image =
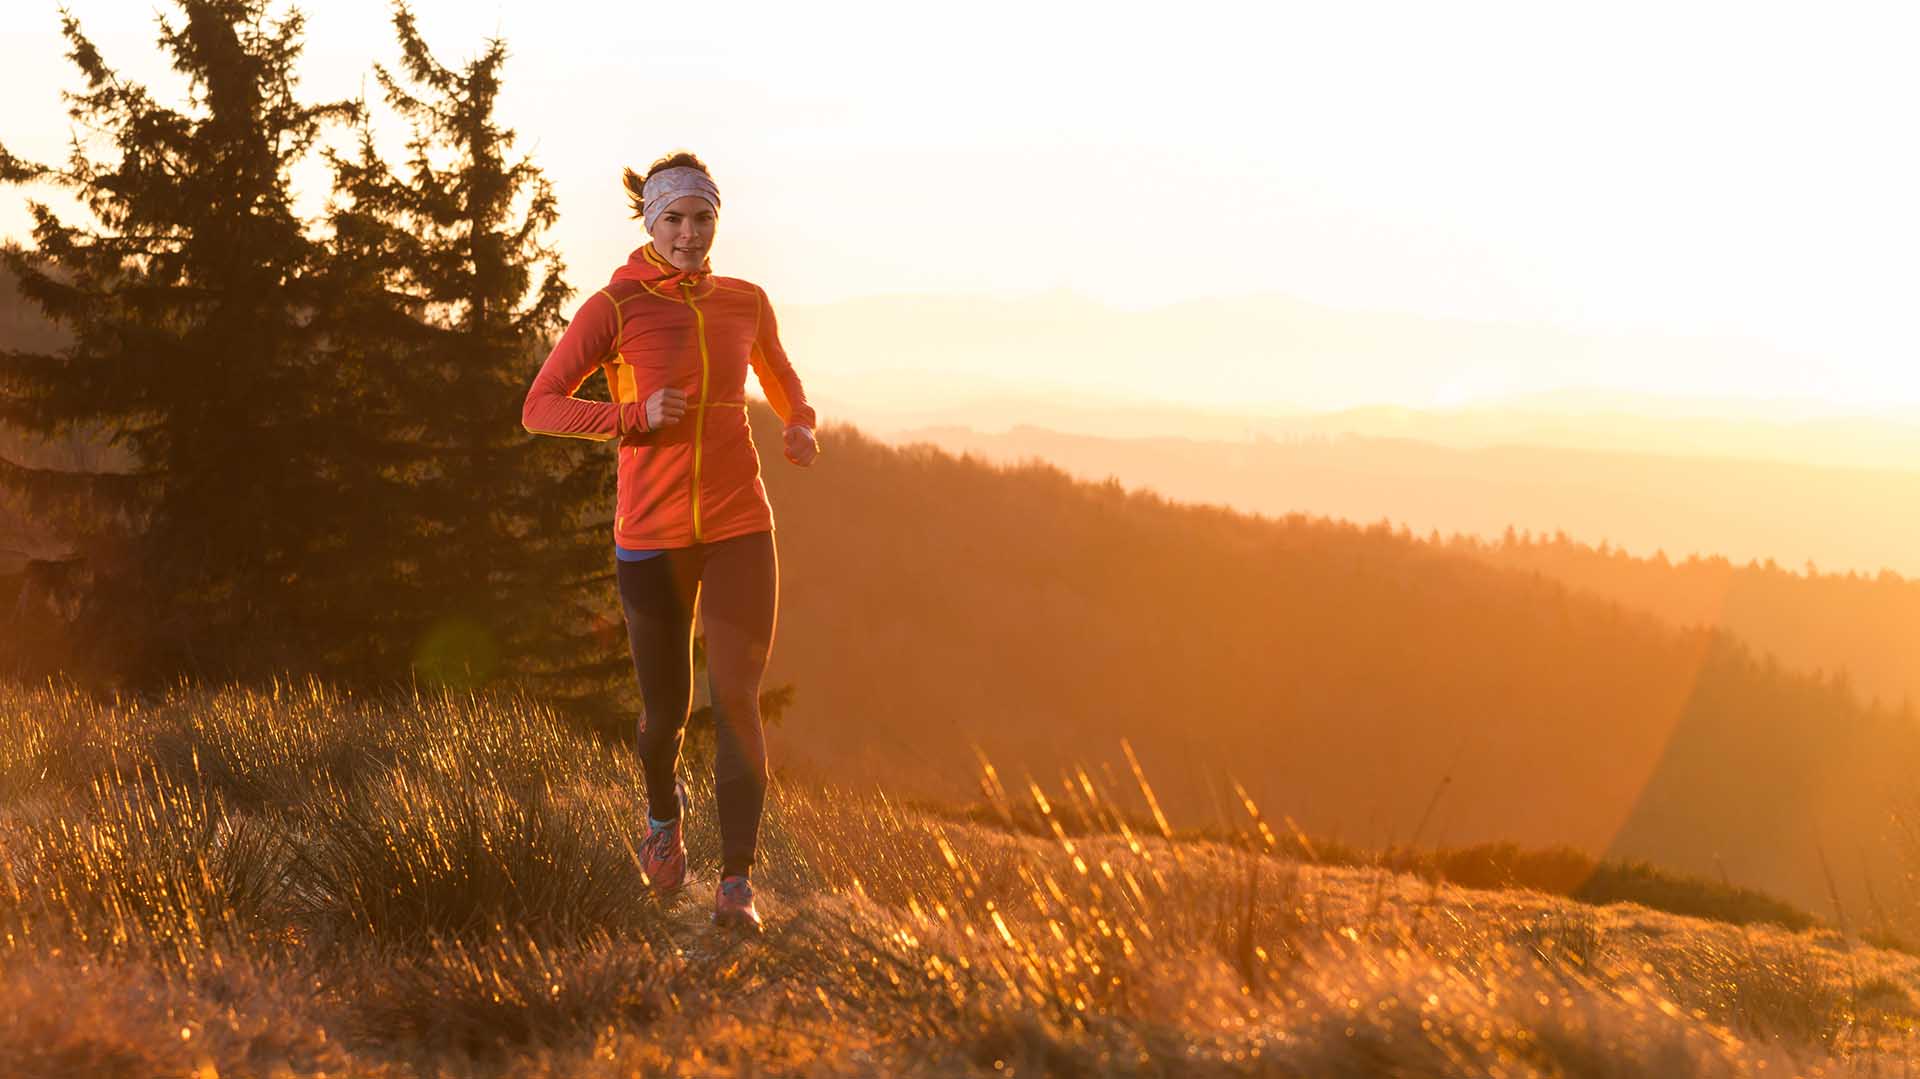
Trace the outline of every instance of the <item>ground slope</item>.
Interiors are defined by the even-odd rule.
[[[770,928],[759,940],[713,934],[703,920],[716,839],[698,770],[688,813],[697,876],[688,892],[660,904],[648,898],[633,859],[638,773],[625,754],[581,739],[527,700],[435,698],[372,702],[310,686],[178,693],[131,707],[100,708],[68,693],[0,688],[0,1073],[12,1075],[1167,1075],[1367,1076],[1385,1074],[1720,1076],[1872,1074],[1912,1058],[1920,960],[1867,948],[1833,931],[1744,930],[1622,906],[1594,909],[1529,893],[1475,892],[1382,872],[1303,865],[1270,854],[1251,810],[1239,846],[1169,841],[1110,813],[1114,794],[1086,779],[1075,812],[1110,831],[1037,838],[908,808],[884,793],[776,783],[756,872]],[[1061,807],[1036,792],[1011,797],[984,771],[995,809],[1057,822]]]

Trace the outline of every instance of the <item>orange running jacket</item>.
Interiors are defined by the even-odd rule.
[[[773,521],[748,423],[744,376],[751,365],[767,398],[786,426],[815,426],[815,414],[778,339],[774,314],[764,290],[746,281],[713,275],[707,262],[697,271],[681,271],[647,244],[634,252],[604,288],[587,298],[537,373],[523,406],[523,425],[529,433],[619,441],[614,537],[618,545],[636,550],[682,547],[773,528]],[[661,388],[678,388],[687,394],[687,411],[678,422],[649,431],[644,401]],[[611,402],[588,401],[571,395],[597,370],[606,373]]]

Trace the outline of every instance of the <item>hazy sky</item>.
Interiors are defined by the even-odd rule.
[[[556,235],[577,286],[594,287],[643,235],[627,216],[618,171],[686,145],[711,163],[726,199],[715,267],[760,281],[780,304],[818,303],[900,291],[1000,295],[1066,289],[1120,308],[1272,291],[1338,307],[1564,325],[1575,329],[1739,337],[1806,357],[1726,393],[1801,393],[1864,406],[1920,402],[1920,148],[1911,111],[1920,97],[1920,9],[1910,4],[1590,3],[1048,4],[1044,3],[689,5],[418,0],[421,28],[444,60],[465,59],[496,33],[512,47],[503,114],[555,183],[564,217]],[[21,157],[58,158],[69,130],[58,91],[75,87],[52,0],[21,0],[8,22],[0,140]],[[368,0],[308,4],[307,97],[356,95],[371,61],[394,57],[385,5]],[[112,65],[163,90],[174,85],[153,45],[152,4],[127,0],[67,0]],[[0,192],[0,232],[19,234],[25,220],[18,191]]]

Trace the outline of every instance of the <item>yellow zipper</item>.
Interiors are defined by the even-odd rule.
[[[698,344],[701,363],[701,378],[699,404],[694,407],[696,417],[691,492],[692,528],[694,542],[702,542],[699,509],[700,475],[705,407],[708,394],[709,368],[709,356],[705,333],[703,314],[693,300],[692,283],[683,281],[682,286],[687,304],[695,314]]]

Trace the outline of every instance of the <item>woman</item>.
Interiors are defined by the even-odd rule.
[[[816,456],[815,415],[780,344],[768,296],[753,283],[713,275],[708,260],[721,202],[708,168],[689,152],[656,161],[643,178],[626,169],[624,187],[651,238],[580,309],[543,364],[525,400],[522,423],[530,433],[618,441],[617,509],[614,527],[617,580],[644,707],[638,737],[648,796],[649,833],[641,849],[642,866],[659,894],[680,888],[686,877],[685,786],[677,781],[677,764],[691,702],[691,643],[696,603],[703,614],[715,728],[714,786],[723,852],[714,923],[758,933],[761,927],[749,878],[768,778],[758,694],[774,633],[778,581],[772,517],[750,433],[744,391],[749,366],[784,425],[784,454],[794,465],[809,466]],[[587,401],[571,395],[597,369],[607,374],[612,401]]]

